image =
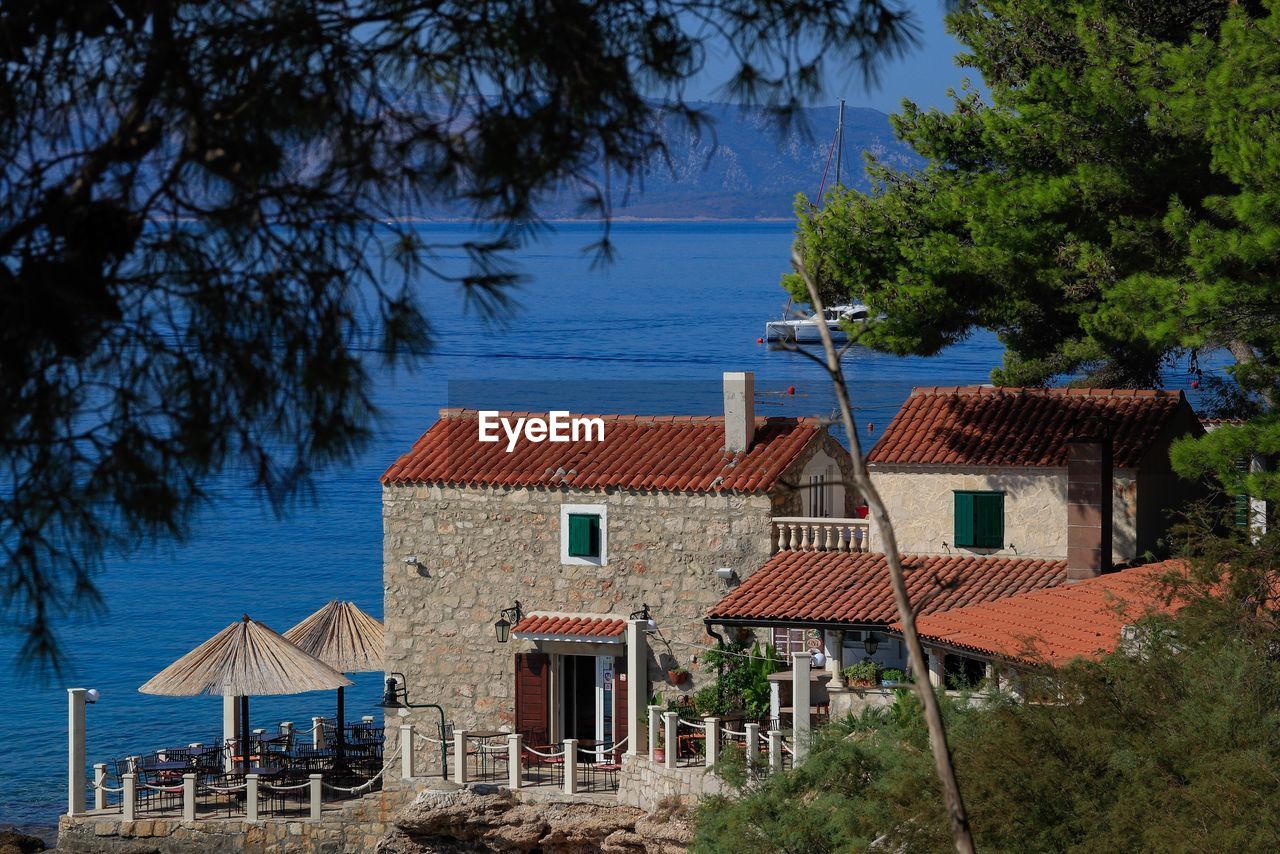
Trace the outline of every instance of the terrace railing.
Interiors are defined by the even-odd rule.
[[[867,519],[854,518],[788,517],[774,517],[771,523],[771,550],[775,553],[781,551],[810,551],[867,552],[869,542],[869,524]]]

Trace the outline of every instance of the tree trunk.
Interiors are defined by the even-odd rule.
[[[824,365],[833,383],[840,410],[842,422],[850,443],[855,485],[868,505],[870,514],[881,534],[895,602],[911,667],[918,677],[926,673],[923,652],[917,632],[893,529],[884,503],[871,481],[862,457],[858,435],[840,362],[830,331],[824,323],[818,322],[817,327],[821,336],[825,353]],[[943,791],[956,850],[964,854],[974,852],[975,848],[962,796],[957,782],[938,699],[927,679],[917,678],[914,685],[923,708],[936,769]],[[793,247],[792,256],[793,265],[806,284],[815,318],[824,318],[824,308],[816,283],[805,267],[798,249]]]

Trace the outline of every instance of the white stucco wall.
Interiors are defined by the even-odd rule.
[[[918,554],[994,554],[1047,559],[1066,559],[1066,468],[982,468],[964,469],[930,466],[873,466],[870,475],[886,504],[894,526],[899,552]],[[954,496],[955,490],[1005,491],[1005,548],[1000,550],[982,549],[959,549],[954,546]],[[1132,472],[1118,469],[1114,475],[1113,508],[1113,561],[1133,560],[1136,554],[1137,485]],[[870,543],[872,551],[883,551],[883,539],[873,522]]]

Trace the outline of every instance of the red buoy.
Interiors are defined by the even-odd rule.
[[[789,386],[787,391],[788,395],[794,395],[796,390],[794,386]]]
[[[763,337],[759,337],[758,336],[756,344],[760,344],[764,343],[764,341]]]
[[[1199,385],[1199,380],[1194,378],[1191,382],[1191,389],[1198,389]]]

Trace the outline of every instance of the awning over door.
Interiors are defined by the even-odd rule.
[[[522,618],[512,629],[512,636],[517,639],[544,642],[625,643],[626,619],[620,616],[543,613],[532,613]]]

